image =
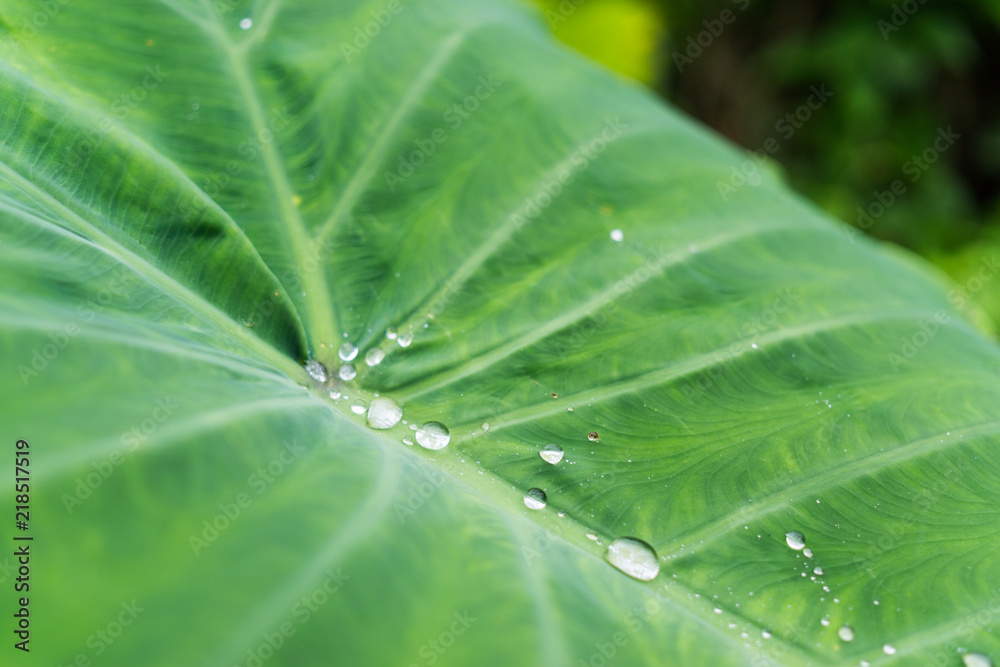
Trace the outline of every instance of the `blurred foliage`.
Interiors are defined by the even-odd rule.
[[[779,143],[773,158],[780,162],[791,185],[840,218],[879,238],[897,243],[930,258],[961,283],[980,270],[983,256],[1000,249],[1000,93],[993,71],[1000,58],[1000,1],[974,0],[935,4],[920,0],[860,2],[856,0],[802,3],[791,0],[537,0],[558,38],[617,71],[647,83],[665,97],[746,149],[759,150],[770,137]],[[988,284],[969,299],[990,314],[994,330],[1000,321],[1000,293]],[[829,101],[814,109],[802,108],[816,86],[833,92]],[[949,128],[960,137],[940,152],[933,144]]]

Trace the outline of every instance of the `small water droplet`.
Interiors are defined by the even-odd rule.
[[[312,360],[307,363],[305,367],[308,374],[316,381],[324,384],[328,379],[326,367],[318,361]]]
[[[409,347],[413,340],[413,335],[410,333],[406,333],[402,334],[399,334],[397,338],[397,343],[399,346],[404,348]]]
[[[608,562],[624,573],[636,579],[643,581],[651,581],[659,574],[659,563],[657,555],[650,545],[638,539],[627,537],[614,540],[608,547],[605,557]]]
[[[385,353],[381,348],[375,347],[368,351],[365,356],[365,362],[369,367],[373,367],[379,364],[385,358]]]
[[[820,567],[815,567],[813,571],[814,574],[818,576],[822,576],[824,573],[823,569]]]
[[[896,652],[896,648],[890,644],[889,645],[888,643],[883,646],[883,650],[885,654],[890,655],[894,655]]]
[[[356,377],[357,373],[355,368],[353,364],[348,363],[342,365],[338,371],[338,375],[342,381],[348,381],[352,380]]]
[[[354,400],[351,405],[351,411],[356,414],[364,414],[368,407],[367,402],[363,399],[358,398]]]
[[[398,333],[395,327],[390,326],[386,329],[385,333],[385,337],[390,340],[394,340],[397,339]]]
[[[418,444],[426,449],[435,450],[443,449],[450,441],[450,432],[448,428],[439,422],[427,422],[417,429],[415,437]]]
[[[331,390],[329,393],[329,397],[334,400],[338,400],[341,396],[341,392],[337,390]]]
[[[368,410],[367,421],[370,427],[381,430],[388,429],[396,425],[402,417],[402,409],[396,401],[388,397],[378,397],[373,400]]]
[[[803,548],[803,553],[806,558],[812,558],[814,554],[813,555],[813,551],[809,548]]]
[[[977,652],[971,652],[963,655],[962,659],[965,666],[968,667],[994,667],[994,662],[987,655]]]
[[[482,425],[482,430],[484,431],[488,431],[490,427],[489,423],[488,422],[484,422]]]
[[[790,548],[797,550],[802,550],[805,545],[805,537],[801,532],[793,530],[785,534],[786,542]]]
[[[829,616],[824,616],[820,621],[821,625],[825,627],[829,626],[831,621],[830,620]]]
[[[253,25],[252,19],[248,18],[243,18],[239,23],[239,27],[244,30],[249,30]]]
[[[610,232],[610,238],[615,242],[619,242],[623,241],[624,235],[622,229],[615,229]]]
[[[587,539],[591,540],[596,542],[598,540],[598,536],[595,533],[588,531],[585,535]]]
[[[590,432],[587,437],[588,437],[588,440],[594,442],[599,440],[599,435],[596,431],[594,432]]]
[[[761,634],[764,639],[769,639],[773,636],[771,632],[767,630],[763,630]]]
[[[413,439],[409,437],[403,437],[401,442],[405,445],[412,446],[414,443]]]
[[[850,625],[845,625],[838,630],[838,635],[840,639],[846,642],[849,642],[853,640],[855,636],[853,629]]]
[[[546,494],[541,489],[535,488],[530,488],[525,494],[523,498],[523,502],[529,509],[536,510],[542,509],[546,506],[547,500]]]
[[[548,463],[555,465],[561,461],[564,455],[564,452],[562,448],[555,444],[547,444],[539,452],[541,458]]]
[[[349,342],[345,342],[340,347],[338,351],[338,357],[343,361],[353,361],[357,356],[358,352],[358,348]]]

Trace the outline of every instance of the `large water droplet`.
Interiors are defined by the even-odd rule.
[[[348,363],[342,365],[338,371],[338,375],[342,381],[348,381],[352,380],[356,377],[357,373],[355,368],[353,364]]]
[[[385,352],[380,348],[376,347],[369,350],[365,356],[365,362],[369,367],[373,367],[379,364],[385,358]]]
[[[391,326],[386,329],[385,333],[385,337],[390,340],[395,340],[398,335],[397,329]]]
[[[797,550],[802,550],[805,546],[805,537],[801,532],[793,530],[785,534],[786,542],[790,548]]]
[[[658,556],[650,545],[638,539],[626,537],[614,540],[608,547],[605,557],[608,562],[624,573],[636,579],[643,581],[651,581],[659,574],[659,563]]]
[[[318,361],[312,360],[307,363],[305,367],[308,374],[316,381],[324,384],[328,379],[326,367]]]
[[[963,662],[966,667],[994,667],[994,662],[987,655],[977,652],[971,652],[963,655],[962,658]]]
[[[894,655],[896,652],[896,648],[892,645],[887,643],[883,646],[883,650],[885,654],[890,655]]]
[[[814,574],[818,576],[822,576],[824,574],[824,570],[820,567],[815,567],[813,571]]]
[[[615,229],[610,232],[611,239],[615,242],[621,242],[624,237],[623,231],[620,229]]]
[[[413,340],[413,335],[410,333],[406,333],[402,334],[399,334],[397,338],[397,343],[399,346],[404,348],[409,347]]]
[[[803,553],[806,558],[811,558],[814,556],[813,551],[809,548],[805,548],[804,550],[803,548]]]
[[[854,641],[855,635],[853,629],[850,625],[843,625],[838,631],[838,635],[840,639],[846,642]]]
[[[357,357],[358,352],[358,348],[349,342],[345,342],[339,347],[338,354],[339,358],[343,361],[351,361]]]
[[[243,18],[239,23],[239,27],[244,30],[249,30],[253,25],[252,19],[248,18]]]
[[[364,414],[368,407],[367,402],[363,399],[358,398],[353,401],[351,407],[351,411],[356,414]]]
[[[547,444],[539,452],[541,458],[548,463],[555,465],[561,461],[564,455],[564,452],[562,448],[555,444]]]
[[[367,419],[368,425],[375,429],[381,430],[390,428],[396,425],[400,420],[402,416],[402,409],[396,401],[388,397],[379,397],[372,400],[368,412]]]
[[[536,510],[542,509],[546,506],[547,500],[546,494],[541,489],[533,488],[526,492],[523,498],[524,503],[529,509]]]
[[[596,431],[594,432],[590,432],[587,437],[589,441],[598,441],[599,439],[599,435]]]
[[[419,445],[427,449],[434,450],[440,450],[447,446],[450,441],[450,432],[448,428],[439,422],[427,422],[417,429],[415,435],[416,440]]]

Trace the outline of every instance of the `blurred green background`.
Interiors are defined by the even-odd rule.
[[[995,335],[1000,328],[1000,280],[995,281],[1000,257],[1000,86],[995,72],[1000,63],[1000,0],[938,2],[747,0],[536,0],[557,38],[624,76],[639,81],[739,145],[752,150],[761,150],[770,137],[778,143],[770,164],[781,170],[789,183],[838,218],[865,229],[870,235],[908,247],[932,261],[959,283],[954,305],[970,306],[969,317]],[[813,90],[823,87],[834,94],[824,103],[805,107]],[[959,138],[935,143],[950,128]]]

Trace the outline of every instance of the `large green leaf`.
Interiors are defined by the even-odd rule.
[[[722,191],[744,157],[634,88],[554,47],[529,9],[467,0],[263,2],[42,0],[4,3],[0,74],[0,334],[4,446],[11,462],[18,437],[30,443],[30,526],[14,531],[13,465],[4,466],[5,535],[31,536],[30,657],[5,645],[3,664],[208,665],[603,665],[961,665],[964,650],[999,656],[998,349],[953,311],[946,284],[912,261],[854,237],[770,180]],[[626,576],[603,559],[611,540],[644,539],[659,555],[660,575],[648,582]],[[401,402],[407,423],[375,432],[350,407],[379,393]],[[303,369],[311,357],[338,371],[337,350],[346,339],[360,347],[357,379],[320,384]],[[435,452],[402,443],[426,420],[450,426],[451,444]],[[3,618],[13,627],[15,564],[4,560]],[[531,487],[545,490],[548,507],[530,511],[521,500]],[[550,442],[566,451],[555,466],[537,455]],[[785,544],[790,531],[802,532],[812,556]],[[360,361],[374,348],[387,355],[372,369]]]

